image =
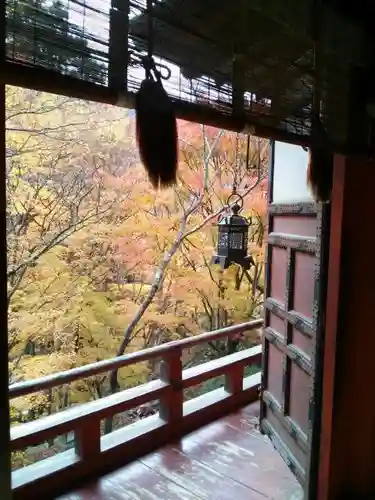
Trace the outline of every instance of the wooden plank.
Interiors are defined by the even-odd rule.
[[[56,481],[54,477],[61,477],[65,483],[70,479],[74,477],[71,473],[75,466],[77,467],[81,462],[74,449],[67,451],[40,461],[33,464],[16,470],[12,472],[12,480],[13,498],[17,496],[18,491],[22,491],[22,498],[27,497],[32,498],[32,491],[36,484],[36,492],[34,489],[34,498],[39,497],[36,493],[39,485],[41,491],[48,492],[48,483],[50,486]]]
[[[158,498],[161,500],[197,500],[198,498],[193,491],[189,491],[176,483],[168,480],[162,475],[148,467],[139,461],[106,476],[104,480],[103,488],[110,500],[116,491],[120,499],[124,500],[129,499],[154,499]],[[87,492],[86,488],[83,493]],[[92,493],[95,494],[95,489]]]
[[[214,488],[220,491],[221,498],[235,498],[239,500],[262,500],[264,497],[254,490],[247,488],[243,485],[224,475],[204,463],[184,454],[177,449],[168,448],[140,460],[151,469],[155,471],[166,479],[172,481],[187,490],[192,491],[202,500],[211,500]]]
[[[263,318],[259,318],[245,323],[234,325],[229,327],[206,333],[186,338],[169,344],[177,344],[183,349],[192,347],[200,344],[223,339],[224,338],[229,338],[235,335],[247,332],[262,327],[263,323]]]
[[[92,461],[88,460],[84,461],[80,460],[74,449],[56,455],[17,470],[12,473],[13,500],[22,500],[52,496],[57,491],[65,491],[68,485],[72,487],[80,481],[91,474],[96,474],[113,470],[117,466],[121,466],[154,449],[161,444],[165,444],[163,440],[166,426],[165,422],[157,416],[152,416],[137,422],[132,425],[109,434],[102,438],[101,454],[102,460],[95,456]]]
[[[326,321],[324,330],[325,340],[322,415],[320,446],[318,498],[324,500],[343,498],[359,500],[375,498],[375,465],[374,456],[375,434],[375,404],[374,391],[375,365],[374,361],[375,337],[373,328],[375,316],[373,283],[375,276],[371,238],[371,221],[375,211],[373,186],[375,181],[375,158],[361,157],[334,157],[334,183],[331,210],[331,236],[328,278]],[[357,219],[351,211],[354,205],[363,216]],[[361,176],[361,183],[357,182],[359,171]]]
[[[274,314],[275,314],[282,319],[285,320],[303,334],[310,338],[314,338],[314,330],[312,321],[293,310],[287,311],[284,306],[280,302],[273,298],[268,297],[265,302],[265,307]]]
[[[8,368],[9,364],[8,351],[8,330],[7,309],[5,305],[1,318],[1,330],[2,332],[0,344],[1,365],[0,370],[0,432],[1,436],[0,459],[0,481],[1,499],[6,500],[11,500],[11,464],[10,441],[10,434],[9,430],[10,424],[8,387],[9,383],[9,375]],[[5,85],[0,84],[0,121],[2,129],[0,139],[1,198],[2,216],[4,221],[6,214],[7,201],[6,196],[6,136],[5,132],[6,104],[6,98]],[[1,260],[0,265],[3,278],[2,280],[1,295],[3,297],[1,301],[4,305],[8,303],[7,277],[7,256],[6,245],[3,245],[1,253]],[[5,48],[5,26],[4,17],[0,27],[1,38],[1,57],[5,58],[4,50]],[[2,241],[6,242],[6,223],[2,228]],[[5,6],[5,2],[3,2],[1,9],[4,16]]]
[[[184,370],[182,376],[182,385],[184,389],[199,384],[208,379],[216,377],[223,374],[229,373],[234,367],[234,365],[238,365],[245,366],[251,363],[257,364],[261,364],[261,356],[262,348],[261,345],[251,348],[207,362],[191,368]]]
[[[46,440],[79,428],[84,428],[89,421],[94,419],[99,421],[120,412],[125,411],[152,400],[157,399],[170,388],[167,383],[157,380],[121,392],[92,402],[77,406],[73,408],[30,422],[12,427],[11,432],[11,446],[13,451],[38,444]]]
[[[135,107],[135,92],[120,93],[109,88],[55,72],[41,67],[33,67],[7,61],[0,65],[0,81],[5,84],[29,88],[43,92],[65,95],[69,97],[125,107],[132,109]],[[250,133],[259,137],[272,138],[279,141],[309,146],[310,140],[309,136],[297,134],[258,123],[254,125],[254,120],[251,116],[239,118],[221,113],[211,106],[204,106],[176,99],[174,100],[176,116],[181,119],[237,132]]]
[[[268,436],[272,442],[275,448],[279,453],[289,468],[297,478],[302,485],[305,481],[305,472],[300,466],[300,465],[289,448],[287,448],[281,439],[275,428],[265,419],[262,423],[262,429]]]
[[[85,425],[76,429],[75,436],[75,449],[77,454],[81,460],[91,460],[100,454],[101,448],[101,435],[100,420],[98,419],[85,420]]]
[[[259,426],[259,421],[260,405],[256,406],[253,404],[239,410],[239,411],[230,415],[226,419],[226,424],[229,426],[246,434],[250,434],[260,439],[265,440],[266,438],[261,434]]]
[[[314,253],[316,250],[316,239],[314,238],[303,237],[291,235],[288,235],[284,233],[279,233],[273,232],[268,235],[268,244],[273,245],[284,248],[291,248],[298,251],[305,252]]]
[[[127,91],[128,56],[128,42],[129,20],[129,0],[111,0],[109,28],[109,45],[108,84],[109,88],[119,92]]]
[[[269,215],[312,215],[312,216],[317,214],[317,205],[314,203],[310,203],[303,202],[299,203],[292,204],[272,203],[268,205],[268,211]]]
[[[168,358],[164,359],[161,366],[161,379],[170,385],[170,390],[161,399],[159,412],[160,416],[174,426],[180,426],[183,415],[183,393],[181,381],[182,379],[182,362],[181,358],[182,352],[180,348],[176,347],[173,352],[169,354]]]
[[[226,424],[226,419],[184,438],[179,446],[173,446],[191,459],[199,462],[228,478],[247,487],[253,491],[257,492],[265,498],[284,498],[289,500],[294,497],[290,494],[299,488],[297,483],[280,457],[272,449],[270,445],[263,436],[244,433]]]
[[[303,371],[309,375],[311,375],[313,371],[313,367],[311,363],[311,359],[306,356],[302,351],[297,348],[292,344],[285,344],[282,337],[278,333],[274,331],[270,328],[264,330],[264,335],[267,340],[271,344],[279,350],[282,354],[286,356],[291,360],[295,362]]]
[[[269,391],[264,391],[263,397],[264,401],[267,405],[268,409],[274,413],[278,418],[282,424],[293,439],[295,439],[297,443],[306,454],[308,451],[308,445],[307,436],[302,430],[289,416],[284,416],[281,405],[279,403]]]
[[[311,435],[316,429],[318,420],[312,411],[318,388],[314,387],[316,363],[322,352],[316,349],[320,330],[316,327],[324,313],[324,302],[318,292],[321,285],[322,262],[319,257],[322,246],[322,238],[323,212],[321,204],[298,202],[298,199],[307,199],[303,179],[307,169],[308,159],[301,159],[302,163],[301,192],[292,187],[283,199],[297,200],[284,204],[273,203],[273,194],[280,186],[280,197],[284,164],[280,161],[280,165],[275,167],[275,151],[272,152],[270,170],[270,194],[268,206],[269,231],[266,269],[265,308],[265,323],[263,331],[263,363],[262,406],[260,424],[261,430],[269,436],[275,446],[304,487],[305,498],[315,499],[315,495],[310,494],[308,485],[310,470],[308,456],[316,453],[317,447],[312,445]],[[279,172],[275,176],[275,168]]]
[[[227,392],[234,395],[241,393],[243,389],[243,385],[244,365],[237,363],[232,365],[232,369],[226,373],[225,383],[224,387]]]
[[[26,395],[72,382],[77,380],[134,364],[167,355],[178,345],[181,349],[190,348],[199,344],[218,340],[256,329],[261,327],[263,323],[263,319],[258,319],[249,322],[198,335],[177,341],[170,342],[144,350],[91,364],[32,380],[12,384],[9,389],[10,398],[14,398]]]

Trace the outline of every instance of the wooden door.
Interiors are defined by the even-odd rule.
[[[325,295],[326,250],[328,246],[328,205],[315,204],[306,185],[307,154],[301,147],[277,142],[271,144],[269,178],[268,241],[266,270],[265,323],[263,342],[263,368],[261,402],[261,428],[268,436],[304,488],[305,500],[315,500],[316,477],[319,441],[321,378],[323,355],[323,322]]]

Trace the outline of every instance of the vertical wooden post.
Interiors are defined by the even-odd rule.
[[[82,461],[91,460],[96,456],[100,455],[100,420],[94,419],[92,420],[85,420],[83,424],[80,428],[76,430],[75,435],[75,444],[76,452]]]
[[[373,245],[371,239],[372,221],[375,216],[375,209],[372,201],[375,182],[375,159],[363,154],[368,146],[375,146],[369,143],[369,123],[366,107],[367,101],[372,92],[371,68],[356,68],[352,70],[347,110],[348,114],[347,141],[353,154],[349,156],[334,156],[333,187],[331,210],[331,227],[325,331],[320,448],[317,493],[318,500],[352,499],[361,500],[375,497],[375,463],[374,458],[375,436],[375,402],[373,384],[375,373],[374,357],[375,343],[372,326],[375,322],[374,294],[375,268],[373,261]],[[366,40],[367,58],[375,61],[375,44],[370,27],[371,36]]]
[[[230,372],[226,375],[225,380],[225,390],[231,394],[236,395],[242,392],[243,388],[243,384],[244,366],[239,364],[234,364],[231,368]]]
[[[325,353],[323,373],[323,392],[318,489],[318,500],[354,499],[358,500],[375,498],[375,403],[374,390],[375,368],[374,360],[375,338],[373,327],[375,321],[374,292],[375,270],[371,237],[372,221],[375,217],[375,207],[372,201],[375,182],[375,160],[368,161],[364,156],[350,157],[336,156],[334,164],[334,184],[331,213],[331,236],[325,333]]]
[[[1,305],[4,311],[1,313],[0,342],[0,433],[1,438],[0,453],[0,488],[2,500],[11,500],[12,496],[11,485],[11,466],[10,433],[9,394],[8,389],[9,382],[8,363],[8,340],[7,317],[7,266],[6,233],[6,136],[5,132],[6,128],[5,122],[6,116],[6,90],[5,85],[1,82],[0,109],[0,122],[1,126],[0,145],[0,157],[1,197],[0,208],[3,219],[2,229],[1,270]],[[5,56],[5,2],[2,2],[0,13],[1,21],[0,26],[0,72],[4,74]]]
[[[128,51],[129,10],[129,0],[111,0],[110,19],[109,54],[108,81],[108,85],[110,89],[116,90],[121,93],[127,91],[128,63],[129,56]]]
[[[245,70],[244,60],[246,57],[246,44],[242,41],[245,40],[248,28],[249,14],[250,11],[247,0],[238,0],[238,2],[241,6],[239,10],[240,14],[239,18],[236,19],[237,25],[237,36],[235,40],[233,40],[233,72],[232,79],[233,77],[232,92],[232,112],[235,117],[244,120],[245,112],[245,84],[244,86]]]
[[[180,347],[176,347],[172,352],[168,354],[166,358],[162,360],[161,369],[161,380],[167,382],[171,385],[171,389],[165,397],[161,400],[160,411],[160,416],[167,421],[173,426],[181,424],[183,413],[183,400],[182,377],[182,367],[181,356],[182,352]]]
[[[244,70],[242,62],[243,54],[235,54],[233,61],[233,78],[232,101],[232,111],[235,116],[241,118],[245,115],[244,109],[245,103],[244,97],[245,93],[243,81],[244,79]]]
[[[5,89],[5,85],[1,84],[0,109],[0,122],[2,126],[0,143],[1,187],[1,197],[0,208],[3,218],[2,231],[3,235],[1,239],[2,243],[1,256],[1,274],[3,277],[1,280],[1,303],[4,311],[1,313],[0,344],[0,433],[1,437],[0,454],[0,488],[2,500],[9,500],[12,498],[11,485],[11,462],[10,439],[10,433],[9,429],[10,425],[9,402],[8,386],[9,382],[8,363],[8,341],[7,318],[7,266],[6,243],[6,190],[5,186],[6,174],[6,167],[5,126],[5,102],[6,96]]]

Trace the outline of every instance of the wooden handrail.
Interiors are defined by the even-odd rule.
[[[66,410],[23,424],[15,426],[11,428],[11,447],[12,451],[23,449],[28,446],[35,446],[46,440],[50,439],[84,426],[87,421],[95,420],[99,421],[107,417],[111,417],[117,413],[123,412],[155,399],[160,399],[169,388],[168,384],[161,381],[157,380],[117,393],[89,403],[78,405]]]
[[[170,373],[163,376],[168,381],[157,380],[87,403],[23,424],[11,428],[11,446],[13,451],[36,445],[44,441],[84,426],[86,421],[100,420],[128,410],[140,405],[156,399],[163,400],[168,397],[174,401],[168,403],[168,408],[177,406],[177,399],[182,411],[182,399],[176,397],[176,393],[182,393],[183,389],[199,384],[209,379],[225,374],[230,378],[232,370],[238,366],[242,368],[250,363],[259,363],[261,355],[261,346],[256,346],[197,366],[183,371],[178,371],[173,378]],[[176,386],[176,375],[182,383]],[[243,380],[243,374],[236,374],[238,379]],[[166,421],[171,417],[165,417]],[[177,353],[176,358],[180,358]]]
[[[73,430],[75,438],[75,450],[70,450],[12,472],[12,480],[15,500],[46,497],[67,486],[71,480],[81,479],[89,474],[97,474],[139,457],[205,424],[257,399],[261,378],[260,372],[244,378],[244,367],[253,364],[260,364],[262,351],[261,346],[250,348],[183,370],[181,360],[184,349],[201,343],[220,339],[258,328],[264,323],[261,319],[169,343],[112,360],[101,362],[29,382],[11,385],[12,398],[52,387],[95,374],[158,357],[162,357],[160,379],[107,396],[101,399],[76,406],[31,422],[17,425],[11,428],[11,451],[22,450],[29,446],[35,446]],[[159,414],[148,417],[104,436],[101,435],[101,422],[105,419],[154,400],[159,401]],[[184,403],[184,390],[220,375],[225,375],[225,386]]]
[[[249,360],[249,352],[253,364],[260,364],[261,360],[262,347],[260,345],[249,349],[237,352],[196,366],[185,370],[182,373],[182,385],[184,389],[201,383],[207,380],[207,379],[216,377],[230,372],[238,366],[244,367]]]
[[[173,341],[140,351],[109,359],[75,368],[36,379],[20,382],[10,385],[9,390],[9,397],[12,399],[22,396],[63,385],[71,382],[117,369],[144,361],[148,361],[166,355],[178,346],[182,349],[189,348],[199,344],[206,343],[230,337],[261,327],[263,324],[263,319],[257,319],[252,321],[205,333],[177,341]]]

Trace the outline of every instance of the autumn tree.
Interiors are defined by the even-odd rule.
[[[117,295],[107,287],[118,279],[117,250],[113,244],[122,226],[132,215],[121,206],[131,193],[132,182],[127,175],[137,161],[132,142],[132,126],[123,110],[12,87],[7,87],[7,223],[9,350],[11,381],[30,378],[98,360],[113,355],[120,340]],[[68,404],[66,395],[51,394],[32,396],[31,408],[60,408]],[[68,399],[74,403],[76,394],[87,393],[87,399],[101,396],[101,377],[75,386]],[[120,270],[125,277],[126,267]],[[27,397],[24,406],[30,407]]]
[[[126,238],[127,254],[142,255],[143,263],[143,276],[147,278],[148,288],[144,290],[142,299],[134,316],[127,321],[117,355],[122,355],[135,339],[143,336],[145,340],[144,347],[195,334],[203,330],[226,326],[213,321],[218,316],[214,310],[223,309],[228,313],[228,323],[247,320],[258,312],[262,301],[262,283],[261,258],[263,242],[258,245],[254,244],[254,253],[258,261],[258,271],[249,275],[253,300],[249,300],[248,288],[235,289],[229,270],[219,286],[216,277],[221,272],[210,265],[210,258],[214,252],[216,230],[213,225],[221,214],[228,209],[227,198],[232,191],[235,180],[237,191],[243,196],[247,204],[246,209],[263,220],[265,205],[263,180],[266,174],[267,142],[257,139],[251,140],[212,128],[197,127],[181,122],[180,127],[181,146],[180,151],[179,182],[177,188],[155,193],[150,190],[148,185],[142,183],[134,188],[132,200],[136,224]],[[118,372],[111,373],[111,393],[119,388]],[[220,298],[217,293],[225,280],[226,293]],[[256,228],[256,217],[254,217],[253,240],[261,228]],[[138,251],[128,251],[133,243]],[[109,422],[107,431],[112,430]]]
[[[7,175],[8,273],[11,381],[27,379],[92,362],[243,321],[260,314],[263,298],[263,259],[267,148],[266,141],[184,122],[179,122],[180,148],[179,182],[175,188],[158,192],[152,190],[135,151],[133,122],[123,110],[9,87],[7,97]],[[132,386],[158,374],[158,365],[145,363],[112,374],[94,377],[59,389],[23,398],[17,409],[28,408],[32,410],[29,418],[60,410],[74,404],[101,397],[117,389]],[[252,218],[249,249],[255,261],[247,279],[239,282],[239,270],[235,265],[224,272],[209,262],[216,248],[216,221],[228,208],[227,200],[234,186],[244,198],[244,215]],[[185,355],[184,365],[223,354],[228,345],[217,343]],[[254,334],[237,342],[255,342]]]

